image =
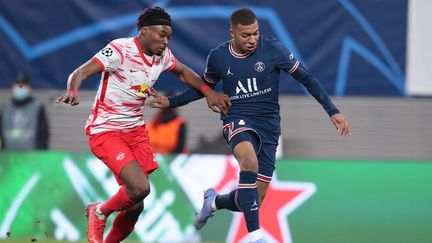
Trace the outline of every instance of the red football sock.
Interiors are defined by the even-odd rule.
[[[107,243],[117,243],[125,239],[134,229],[134,227],[138,219],[138,217],[132,219],[127,217],[123,211],[122,211],[118,213],[118,214],[115,218],[112,224],[111,230],[109,232],[104,242]]]
[[[120,211],[125,210],[135,205],[136,203],[129,198],[126,191],[126,186],[122,186],[116,194],[114,195],[101,205],[100,210],[105,216],[109,216],[113,211]]]

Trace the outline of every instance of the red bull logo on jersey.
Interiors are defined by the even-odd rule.
[[[148,88],[149,90],[149,88],[148,84],[144,83],[140,85],[134,85],[129,87],[136,93],[138,97],[145,98],[149,97],[150,94]]]

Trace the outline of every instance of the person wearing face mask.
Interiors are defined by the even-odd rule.
[[[48,149],[49,129],[47,116],[43,105],[35,100],[31,95],[31,86],[27,76],[25,73],[19,72],[11,87],[12,95],[11,102],[2,109],[0,116],[0,130],[1,146],[2,150],[44,150]]]

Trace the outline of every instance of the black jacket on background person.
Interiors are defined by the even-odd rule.
[[[0,120],[0,128],[1,150],[29,150],[25,146],[21,149],[17,148],[8,148],[6,140],[5,142],[6,136],[6,124],[4,124],[5,118],[5,112],[8,108],[12,110],[16,110],[23,109],[27,106],[31,105],[35,105],[38,110],[36,117],[36,126],[35,141],[34,145],[30,150],[48,150],[49,134],[49,128],[48,119],[43,105],[35,101],[33,97],[29,97],[20,101],[13,98],[10,103],[3,107],[1,107]]]

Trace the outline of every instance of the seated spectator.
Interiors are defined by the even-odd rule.
[[[25,73],[20,72],[12,84],[11,90],[12,92],[12,101],[2,109],[0,115],[0,132],[1,146],[2,150],[43,150],[48,149],[49,129],[47,116],[43,105],[35,100],[31,95],[31,86]]]

